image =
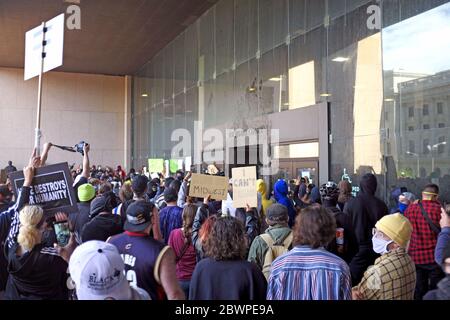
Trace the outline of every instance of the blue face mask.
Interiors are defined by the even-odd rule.
[[[398,206],[398,208],[403,215],[406,210],[408,206],[407,204],[399,203]]]

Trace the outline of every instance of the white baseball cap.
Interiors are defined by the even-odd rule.
[[[75,284],[77,296],[79,300],[103,300],[107,299],[122,300],[130,300],[132,297],[132,292],[124,273],[124,263],[117,249],[114,245],[105,242],[93,240],[84,243],[76,248],[71,257],[69,263],[69,271],[72,279]]]

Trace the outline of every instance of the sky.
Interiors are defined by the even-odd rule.
[[[402,69],[405,71],[429,74],[433,74],[450,69],[450,3],[448,3],[383,29],[382,35],[383,39],[383,62],[385,70]]]

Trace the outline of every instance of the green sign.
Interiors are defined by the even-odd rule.
[[[169,169],[170,173],[176,173],[176,172],[179,168],[178,161],[177,159],[170,159],[169,162]]]
[[[164,159],[148,159],[148,171],[151,173],[159,173],[163,172],[164,168]]]

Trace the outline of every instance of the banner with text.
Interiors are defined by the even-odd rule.
[[[256,166],[246,167],[232,168],[233,194],[233,208],[245,208],[247,204],[251,207],[257,207],[257,200],[256,177]]]
[[[227,196],[228,188],[228,178],[226,177],[210,175],[197,174],[193,173],[192,176],[189,189],[189,196],[193,197],[197,197],[204,198],[211,194],[211,199],[220,200],[226,200]]]
[[[46,215],[53,215],[58,212],[73,213],[78,211],[72,177],[67,163],[61,163],[36,169],[34,178],[32,183],[29,201],[29,205],[39,205],[43,208]],[[18,171],[10,174],[13,189],[17,197],[18,193],[22,188],[24,181],[24,176],[22,171]]]

